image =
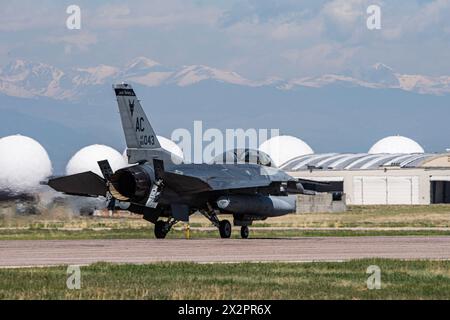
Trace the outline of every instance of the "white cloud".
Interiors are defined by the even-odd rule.
[[[450,45],[450,0],[400,0],[396,1],[372,0],[283,0],[276,1],[248,0],[207,1],[203,0],[136,0],[132,2],[96,2],[84,0],[78,1],[82,11],[82,30],[78,33],[65,30],[65,5],[48,0],[43,0],[45,5],[29,0],[19,0],[7,3],[0,13],[2,37],[2,45],[7,48],[16,48],[13,52],[28,52],[40,55],[46,59],[58,59],[64,63],[64,57],[56,57],[63,52],[50,45],[51,50],[44,47],[49,43],[58,44],[75,58],[83,59],[83,65],[124,63],[132,57],[143,55],[155,58],[165,64],[206,64],[224,68],[236,69],[249,78],[304,76],[314,73],[326,73],[381,61],[405,72],[437,73],[440,69],[450,69],[450,60],[444,58]],[[367,7],[372,4],[379,4],[382,10],[382,31],[368,31],[366,27]],[[117,47],[120,39],[120,46],[126,46],[128,50],[117,50],[113,56],[108,53]],[[19,37],[12,31],[20,31]],[[29,56],[26,58],[43,60]]]
[[[132,6],[124,4],[107,5],[99,7],[96,15],[91,17],[93,26],[101,28],[107,28],[116,29],[138,27],[169,27],[173,28],[180,25],[214,25],[218,20],[223,11],[211,5],[197,6],[185,1],[177,0],[168,1],[154,0],[140,2],[136,5]]]
[[[26,30],[33,30],[52,27],[55,27],[58,21],[57,17],[51,7],[40,5],[36,5],[35,1],[30,2],[28,1],[13,1],[2,3],[2,10],[0,10],[0,32],[14,32]],[[60,15],[63,17],[64,12]]]
[[[357,47],[344,47],[341,45],[336,43],[332,44],[328,43],[322,43],[314,46],[298,50],[288,50],[280,55],[289,62],[294,67],[306,73],[313,74],[321,73],[316,71],[320,69],[316,66],[320,65],[322,69],[326,69],[328,72],[332,73],[341,71],[349,66],[354,57],[358,52],[361,49]]]
[[[350,27],[354,25],[365,13],[363,4],[367,1],[359,0],[334,0],[324,5],[322,12],[323,15],[335,23],[340,26],[346,27]]]
[[[66,54],[71,54],[73,49],[75,48],[83,52],[88,51],[90,46],[97,43],[97,36],[93,34],[87,33],[80,33],[76,32],[75,34],[71,34],[59,36],[45,37],[46,42],[55,44],[60,43],[64,44],[64,49]]]

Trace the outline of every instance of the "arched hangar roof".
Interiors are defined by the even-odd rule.
[[[419,167],[428,159],[436,157],[436,154],[371,154],[363,153],[353,154],[347,153],[343,154],[335,153],[328,153],[326,154],[320,154],[306,155],[295,158],[284,164],[281,168],[286,171],[299,171],[311,169],[322,170],[371,170],[378,169],[381,167],[388,167],[392,166],[404,168],[412,168]]]

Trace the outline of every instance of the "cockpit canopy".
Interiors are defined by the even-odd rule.
[[[257,164],[269,167],[274,167],[273,162],[269,155],[259,150],[251,149],[245,148],[247,149],[235,149],[227,151],[213,159],[212,163],[219,164],[227,164],[246,163]]]

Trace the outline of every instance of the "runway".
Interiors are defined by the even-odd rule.
[[[85,265],[97,262],[130,263],[139,264],[159,262],[197,262],[202,263],[225,262],[264,262],[273,261],[296,262],[319,261],[341,261],[366,258],[427,259],[450,259],[450,237],[306,237],[308,238],[276,239],[209,239],[187,240],[178,239],[158,240],[154,239],[144,240],[36,240],[0,241],[0,267],[16,267],[66,265]]]

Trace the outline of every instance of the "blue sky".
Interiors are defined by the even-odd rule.
[[[271,77],[287,78],[332,73],[343,73],[382,62],[402,73],[434,75],[450,75],[450,0],[303,0],[268,1],[261,0],[234,1],[192,0],[79,1],[43,1],[19,0],[4,2],[0,14],[0,64],[19,58],[41,61],[63,67],[72,66],[89,66],[103,64],[122,65],[137,56],[146,56],[167,65],[203,64],[236,71],[249,78],[256,79]],[[382,30],[370,32],[366,27],[366,8],[372,4],[379,4],[382,10]],[[65,26],[67,5],[78,4],[82,11],[82,30],[68,30]]]

